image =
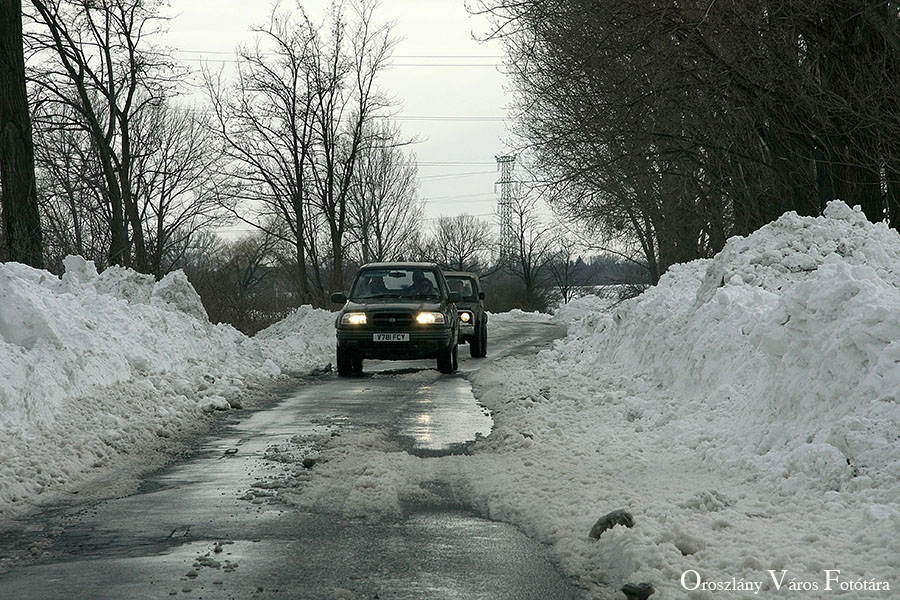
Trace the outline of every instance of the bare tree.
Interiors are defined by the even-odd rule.
[[[266,25],[256,29],[259,37],[256,46],[239,50],[237,83],[227,87],[220,77],[206,72],[207,87],[214,105],[219,131],[229,155],[229,174],[239,183],[222,193],[235,216],[261,228],[266,223],[283,222],[296,253],[302,296],[324,303],[327,290],[343,288],[346,237],[350,224],[350,190],[361,149],[370,145],[368,125],[384,105],[375,86],[376,77],[384,67],[394,43],[390,35],[390,25],[375,25],[373,1],[361,0],[355,3],[337,2],[325,26],[315,25],[299,3],[294,10],[283,10],[276,4]]]
[[[109,263],[110,234],[108,207],[106,203],[95,153],[89,135],[82,130],[60,128],[39,117],[36,121],[36,162],[41,213],[44,226],[48,268],[55,270],[61,267],[63,258],[70,254],[77,254],[95,262],[99,269],[105,268]]]
[[[425,247],[419,250],[422,258],[433,261],[448,269],[464,271],[480,271],[485,264],[492,246],[490,224],[466,213],[451,217],[442,216],[437,219],[433,237],[425,241]]]
[[[895,3],[838,0],[656,3],[639,0],[481,0],[477,6],[495,19],[495,37],[504,39],[509,55],[508,68],[517,88],[521,116],[517,128],[525,146],[532,148],[539,178],[548,185],[552,203],[566,215],[590,222],[607,243],[623,237],[640,247],[654,281],[672,264],[715,253],[732,233],[746,234],[788,210],[815,215],[834,197],[861,204],[871,221],[900,215],[900,170],[892,168],[900,154],[900,91],[885,83],[900,75],[900,16]]]
[[[581,257],[577,236],[571,234],[569,230],[561,225],[557,225],[552,232],[552,248],[546,264],[547,273],[558,294],[560,303],[567,303],[582,293],[585,286],[586,265]]]
[[[206,117],[194,111],[162,104],[144,112],[134,124],[135,147],[142,149],[135,159],[135,179],[133,193],[139,207],[147,248],[147,260],[150,273],[160,278],[171,270],[188,247],[193,236],[221,220],[222,215],[215,194],[216,185],[215,168],[220,159]]]
[[[367,125],[386,104],[375,86],[376,77],[384,68],[395,43],[390,33],[391,26],[376,26],[374,22],[375,2],[362,1],[352,7],[356,17],[348,26],[341,17],[341,5],[336,6],[330,40],[318,39],[318,67],[315,71],[317,110],[315,122],[319,144],[313,156],[312,169],[317,204],[323,213],[329,229],[333,262],[331,289],[344,289],[344,239],[348,226],[348,195],[360,149],[366,145]]]
[[[323,292],[318,270],[315,291],[309,280],[308,255],[317,251],[307,234],[312,220],[309,175],[312,148],[314,99],[310,68],[314,27],[301,9],[299,18],[275,5],[272,10],[268,23],[255,29],[258,37],[255,47],[238,49],[237,81],[229,85],[217,74],[204,70],[204,79],[213,105],[218,135],[223,143],[225,155],[223,174],[234,183],[220,189],[220,199],[238,219],[259,228],[278,222],[282,226],[266,232],[292,244],[298,269],[299,294],[305,301]],[[314,253],[312,264],[317,265]]]
[[[32,133],[26,93],[21,0],[0,0],[0,185],[4,236],[9,259],[40,268],[44,266],[42,250],[42,234],[36,193]]]
[[[418,197],[417,180],[417,170],[414,156],[403,152],[399,130],[385,122],[374,127],[375,132],[365,136],[371,140],[367,147],[361,149],[359,159],[351,181],[350,198],[350,235],[356,260],[361,263],[400,259],[411,255],[418,244],[422,223],[423,205]]]
[[[89,133],[102,178],[104,198],[107,205],[111,235],[110,263],[132,265],[144,273],[150,269],[140,209],[133,192],[135,152],[133,134],[133,122],[141,112],[159,103],[173,90],[177,76],[173,63],[167,53],[152,46],[150,42],[165,21],[159,14],[161,0],[31,0],[36,12],[31,15],[34,22],[26,39],[30,50],[35,56],[32,78],[38,86],[40,103],[59,106],[60,110],[45,109],[44,114],[58,119],[57,127],[81,129]]]
[[[514,246],[513,253],[504,267],[522,282],[525,294],[525,307],[532,310],[543,304],[538,289],[544,287],[547,266],[552,257],[552,228],[544,223],[537,212],[537,199],[531,194],[517,194],[511,201],[510,214],[512,219],[511,228]]]
[[[271,323],[269,315],[263,314],[266,301],[263,284],[272,276],[273,248],[276,240],[263,232],[256,233],[228,242],[208,233],[199,233],[181,258],[179,263],[200,296],[211,321],[229,323],[248,334],[252,334]]]

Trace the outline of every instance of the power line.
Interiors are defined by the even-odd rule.
[[[495,171],[481,171],[477,172],[473,172],[454,174],[437,175],[423,176],[417,178],[423,180],[427,179],[428,180],[449,179],[466,177],[470,176],[486,174],[492,174],[497,172]]]
[[[420,161],[412,164],[416,164],[418,166],[424,166],[428,167],[433,166],[485,166],[493,164],[492,162],[476,162],[454,161]]]
[[[496,200],[493,198],[483,198],[481,199],[457,200],[441,200],[437,201],[428,199],[423,200],[424,203],[429,205],[438,204],[443,204],[451,202],[454,204],[476,204],[489,202],[493,203]]]
[[[389,119],[400,121],[437,121],[460,122],[501,122],[509,120],[509,117],[499,116],[477,115],[453,115],[439,116],[397,115]],[[489,163],[480,163],[483,164],[491,164]]]
[[[482,193],[471,194],[463,195],[455,195],[441,196],[429,198],[426,198],[425,201],[432,201],[450,199],[471,198],[489,196],[494,197],[496,193],[492,192],[484,192]]]
[[[498,63],[386,63],[384,68],[407,67],[426,67],[430,68],[439,67],[491,67],[496,68],[504,65]]]
[[[387,69],[398,67],[426,67],[430,68],[439,67],[454,67],[458,68],[469,67],[491,67],[496,68],[503,65],[499,63],[442,63],[437,62],[433,63],[388,63],[383,66]],[[181,57],[177,60],[184,62],[192,62],[201,63],[205,62],[227,64],[238,64],[239,60],[231,58],[227,59],[223,58],[206,58],[202,57]]]
[[[394,115],[377,118],[392,121],[459,122],[504,122],[510,120],[510,117],[499,116],[495,115]],[[492,162],[444,161],[435,161],[433,165],[448,166],[458,165],[465,166],[476,166],[493,164]],[[212,109],[195,109],[196,113],[201,114],[214,115],[216,114]],[[420,165],[433,166],[424,160]]]
[[[504,55],[486,55],[464,54],[455,54],[433,55],[422,54],[418,55],[401,55],[392,55],[392,58],[415,59],[503,59]],[[207,54],[226,55],[235,55],[236,51],[214,50],[200,50],[179,48],[171,51],[175,53]],[[264,52],[260,56],[274,56],[278,53]]]
[[[483,213],[479,214],[471,215],[470,216],[478,218],[487,217],[492,217],[496,216],[495,213]],[[429,221],[436,221],[442,217],[431,217],[424,220]]]

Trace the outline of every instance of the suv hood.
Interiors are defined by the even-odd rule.
[[[423,300],[400,302],[396,299],[392,298],[387,298],[383,299],[374,299],[366,301],[358,301],[350,300],[344,305],[343,312],[397,312],[408,311],[412,312],[421,311],[429,311],[442,312],[442,305],[440,301],[432,300]]]

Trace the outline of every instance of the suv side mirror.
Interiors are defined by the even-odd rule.
[[[346,303],[347,299],[346,295],[342,292],[336,292],[331,295],[331,299],[332,303],[337,304],[342,304]]]
[[[451,291],[448,295],[448,301],[451,303],[458,303],[462,301],[462,296],[460,292],[456,291]]]
[[[485,298],[485,292],[483,291],[479,291],[478,296],[480,300],[484,300]]]

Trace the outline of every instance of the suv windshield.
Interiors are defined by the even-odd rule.
[[[453,277],[451,276],[446,278],[451,291],[460,291],[463,301],[475,301],[477,300],[474,282],[471,278],[465,277]]]
[[[355,299],[394,298],[412,298],[423,299],[440,298],[440,290],[435,272],[428,269],[402,267],[385,269],[366,269],[359,273],[351,289],[350,298]]]

